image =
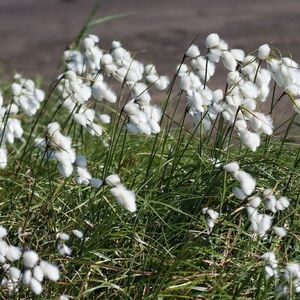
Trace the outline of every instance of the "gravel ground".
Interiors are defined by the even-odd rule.
[[[298,30],[300,26],[300,0],[294,0],[165,0],[102,0],[98,17],[120,13],[131,13],[130,16],[99,26],[93,31],[101,37],[101,47],[108,48],[112,40],[120,40],[126,48],[139,52],[137,57],[141,57],[147,62],[152,62],[156,64],[161,74],[172,74],[186,48],[195,36],[199,35],[198,44],[202,44],[207,34],[217,32],[233,47],[240,47],[250,52],[255,49],[261,44],[267,42],[280,49],[285,54],[291,53],[295,59],[300,61],[300,36]],[[6,78],[16,71],[21,72],[26,76],[42,75],[48,81],[57,75],[57,67],[62,54],[67,45],[76,37],[95,2],[91,0],[0,0],[0,35],[2,42],[0,48],[0,65]],[[212,80],[211,84],[216,85],[222,79],[216,75]],[[285,104],[279,112],[285,114]]]
[[[103,16],[118,13],[129,12],[133,15],[97,27],[95,31],[102,39],[102,45],[108,48],[111,40],[116,39],[121,40],[127,48],[144,53],[148,59],[156,63],[162,72],[172,72],[175,65],[179,62],[184,50],[194,37],[199,34],[200,44],[208,33],[217,32],[233,47],[242,47],[248,51],[255,49],[262,43],[268,42],[284,51],[289,50],[296,59],[300,59],[300,36],[298,32],[300,25],[300,0],[213,0],[102,0],[98,15]],[[17,70],[29,76],[39,73],[48,79],[55,75],[57,65],[63,51],[80,30],[95,1],[86,0],[0,0],[0,36],[2,41],[0,49],[0,64],[9,72]]]

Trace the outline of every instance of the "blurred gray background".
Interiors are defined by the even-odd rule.
[[[103,16],[121,13],[134,13],[128,17],[97,26],[93,31],[101,37],[101,47],[108,48],[112,40],[121,40],[126,48],[139,52],[142,57],[157,64],[160,73],[171,73],[180,60],[185,49],[196,35],[200,34],[198,42],[202,47],[205,36],[212,32],[217,32],[228,42],[231,47],[241,47],[247,51],[251,51],[257,48],[260,44],[268,42],[282,50],[286,54],[289,50],[297,61],[300,57],[300,0],[150,0],[102,0],[97,16]],[[56,76],[56,69],[64,49],[77,35],[94,4],[95,0],[0,0],[0,35],[1,39],[0,54],[0,65],[7,75],[16,71],[22,72],[25,76],[35,76],[38,72],[48,80]]]

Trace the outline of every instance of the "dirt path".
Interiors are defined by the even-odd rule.
[[[95,32],[101,36],[103,45],[107,48],[112,39],[121,40],[128,49],[142,51],[146,57],[156,63],[161,71],[169,73],[173,71],[185,48],[196,35],[200,33],[200,43],[209,32],[217,32],[229,42],[232,47],[242,47],[248,51],[252,50],[264,42],[272,42],[276,46],[284,51],[288,50],[300,61],[300,0],[292,0],[193,0],[102,0],[99,16],[115,13],[130,12],[134,15],[97,27]],[[56,67],[63,50],[79,31],[94,2],[89,0],[0,0],[0,35],[1,39],[0,54],[0,63],[5,69],[7,74],[15,70],[22,72],[27,76],[32,76],[38,73],[50,80],[56,73]]]

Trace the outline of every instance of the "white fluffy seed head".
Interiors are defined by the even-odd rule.
[[[242,106],[244,106],[242,107],[249,111],[254,111],[256,108],[256,101],[254,99],[250,98],[249,98],[245,100]]]
[[[220,59],[222,55],[222,50],[221,50],[217,48],[212,48],[214,49],[210,49],[206,56],[209,60],[210,61],[215,63],[219,63]]]
[[[260,205],[262,201],[260,197],[253,197],[249,199],[248,204],[249,205],[255,208],[259,207],[259,205]]]
[[[118,204],[123,205],[127,210],[131,212],[135,212],[137,208],[136,205],[136,200],[135,193],[125,188],[123,185],[119,184],[118,186],[114,187],[110,190],[112,194],[116,199]]]
[[[266,214],[262,214],[261,216],[260,214],[260,219],[258,223],[258,226],[256,232],[260,237],[263,237],[270,228],[271,228],[272,224],[272,218],[271,216]]]
[[[265,59],[269,56],[270,52],[270,48],[268,44],[265,44],[261,45],[258,49],[258,55],[259,59],[263,60]]]
[[[109,186],[113,187],[119,185],[121,182],[120,178],[117,174],[114,174],[107,176],[105,180],[105,181]]]
[[[228,51],[224,51],[222,55],[222,61],[224,66],[227,70],[232,71],[236,70],[237,64],[237,62],[233,55]]]
[[[158,81],[155,82],[154,85],[157,89],[161,91],[166,90],[169,85],[170,81],[168,77],[166,76],[161,76]]]
[[[11,87],[11,91],[13,96],[19,96],[21,93],[22,89],[21,85],[17,83],[13,83]]]
[[[6,235],[7,237],[8,232],[7,232],[6,228],[5,228],[2,226],[0,226],[0,239],[3,239]]]
[[[56,133],[60,132],[60,127],[59,123],[55,122],[51,123],[48,124],[46,129],[49,136],[51,137]]]
[[[84,236],[82,231],[75,229],[76,230],[72,230],[72,232],[77,238],[82,239],[83,239]]]
[[[37,263],[39,258],[38,254],[34,251],[30,251],[25,251],[23,255],[23,262],[25,266],[25,267],[29,268],[33,268],[36,264]]]
[[[273,195],[273,193],[272,189],[267,188],[269,189],[264,189],[263,193],[264,197],[267,197]]]
[[[71,71],[67,71],[65,74],[65,78],[71,81],[76,81],[76,79],[77,77],[75,72]]]
[[[278,212],[277,211],[277,206],[276,208],[277,204],[276,206],[277,201],[275,196],[272,195],[270,196],[266,199],[266,208],[274,213]]]
[[[265,271],[267,278],[273,277],[275,275],[275,271],[274,270],[271,266],[267,265],[266,267],[265,265]]]
[[[218,102],[222,100],[224,96],[223,91],[220,89],[216,90],[213,92],[213,98],[214,102],[218,103]]]
[[[232,162],[227,164],[223,167],[225,171],[230,172],[235,172],[239,170],[239,164],[236,162]]]
[[[176,68],[177,73],[178,71],[178,76],[180,77],[189,72],[189,69],[187,65],[185,64],[180,64],[182,65],[178,65]]]
[[[208,228],[209,226],[210,232],[212,230],[215,225],[215,221],[213,219],[209,218],[208,217],[206,221],[207,223]]]
[[[195,57],[200,56],[200,51],[197,45],[193,44],[188,48],[188,49],[186,53],[186,57],[187,56],[191,58],[197,58]]]
[[[61,233],[60,232],[58,236],[59,238],[60,239],[66,241],[68,241],[70,239],[70,235],[66,233],[62,232]]]
[[[155,65],[151,64],[149,64],[145,66],[145,74],[148,75],[157,75],[157,71]]]
[[[245,209],[247,209],[247,213],[250,220],[254,220],[256,217],[258,213],[258,212],[257,208],[254,207],[250,205]]]
[[[180,89],[185,90],[183,91],[188,91],[191,87],[191,80],[189,75],[187,74],[183,75],[180,79]]]
[[[20,281],[21,277],[21,273],[20,269],[19,269],[15,267],[10,267],[8,270],[9,275],[13,282],[18,283],[16,282]]]
[[[105,114],[99,114],[98,117],[100,122],[102,122],[104,124],[109,124],[111,121],[111,119],[109,115]]]
[[[88,121],[85,115],[84,115],[80,113],[75,113],[77,114],[73,114],[73,117],[74,121],[80,125],[85,127],[87,125]]]
[[[285,274],[284,275],[287,280],[291,280],[295,278],[299,278],[300,272],[300,265],[297,263],[287,263],[285,270]]]
[[[247,172],[241,171],[237,171],[236,173],[235,171],[235,176],[240,182],[242,191],[248,196],[252,194],[256,186],[256,182],[254,178],[249,174]]]
[[[45,261],[41,261],[40,266],[41,267],[45,277],[52,281],[57,281],[60,277],[60,275],[58,267],[52,264]]]
[[[39,295],[41,294],[43,290],[42,286],[40,282],[34,278],[31,278],[29,284],[29,285],[31,289],[34,294]]]
[[[232,71],[227,74],[226,82],[231,86],[239,84],[239,83],[241,80],[242,79],[240,73],[237,71]]]
[[[227,43],[223,40],[220,40],[220,42],[218,48],[223,51],[228,51],[229,47]]]
[[[88,127],[88,131],[91,135],[95,135],[100,137],[102,135],[103,131],[102,127],[98,124],[94,123],[91,123]]]
[[[87,37],[83,40],[83,44],[82,42],[84,48],[87,49],[88,49],[92,48],[95,44],[95,43],[92,38],[88,37]]]
[[[285,228],[281,227],[274,226],[273,229],[274,233],[280,237],[285,237],[287,233],[286,232]]]
[[[57,249],[60,255],[65,256],[70,256],[72,252],[71,248],[69,247],[65,244],[58,243],[57,245]]]
[[[245,98],[257,98],[258,94],[258,89],[256,85],[253,82],[249,81],[243,81],[240,85],[240,90],[242,94]]]
[[[121,47],[121,42],[119,41],[113,41],[111,45],[112,49],[115,49]]]
[[[261,257],[264,261],[273,265],[276,265],[277,264],[277,260],[275,254],[272,252],[267,252],[262,255],[261,256]]]
[[[245,56],[245,52],[243,50],[239,49],[231,49],[230,51],[232,55],[233,55],[236,60],[241,62],[243,61]]]
[[[245,181],[241,182],[241,188],[244,193],[248,196],[252,194],[254,192],[256,185],[256,181],[251,177],[249,177],[249,179]]]
[[[232,190],[233,193],[236,198],[240,200],[244,200],[246,199],[246,195],[245,194],[240,188],[236,187],[235,186]]]
[[[69,164],[63,164],[59,163],[57,167],[58,169],[59,174],[64,177],[66,178],[71,176],[73,172],[73,167],[71,163]]]
[[[281,205],[281,206],[284,208],[280,210],[282,210],[288,208],[290,204],[290,200],[286,197],[280,197],[278,200],[278,201]]]
[[[113,63],[113,59],[111,55],[109,54],[104,54],[101,58],[101,62],[100,60],[101,65],[108,65]]]
[[[0,255],[3,257],[5,257],[7,252],[8,246],[7,242],[3,240],[0,240]]]
[[[28,285],[29,285],[30,281],[32,277],[32,273],[31,270],[28,269],[24,271],[22,275],[22,280],[23,284]]]
[[[218,34],[216,33],[212,33],[208,35],[206,39],[206,48],[210,49],[211,48],[218,47],[220,43],[220,38]]]
[[[34,278],[41,282],[43,281],[44,275],[42,268],[41,269],[40,265],[36,265],[38,266],[35,266],[33,270],[33,274]]]
[[[216,221],[218,219],[219,215],[220,214],[216,211],[212,209],[207,209],[206,213],[209,215],[212,220]]]
[[[21,249],[18,247],[11,245],[9,245],[6,250],[6,258],[11,262],[13,262],[20,259],[22,254]]]
[[[251,132],[247,130],[244,130],[240,132],[240,137],[242,141],[251,151],[255,152],[258,147],[259,147],[260,143],[260,136],[256,133]]]

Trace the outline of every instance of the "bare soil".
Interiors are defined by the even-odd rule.
[[[253,50],[262,43],[269,42],[284,52],[290,51],[296,59],[300,59],[300,0],[295,0],[125,0],[102,0],[98,16],[120,13],[129,12],[130,16],[98,26],[95,31],[101,38],[103,47],[108,47],[112,39],[121,40],[125,46],[129,49],[145,53],[146,57],[157,64],[162,72],[172,72],[175,66],[180,60],[183,52],[195,36],[199,35],[198,41],[200,45],[208,33],[217,32],[233,47],[241,47],[249,51]],[[0,64],[9,72],[16,70],[30,76],[40,73],[48,79],[55,75],[57,65],[64,49],[79,32],[95,1],[88,0],[0,0]]]
[[[131,13],[130,16],[100,25],[93,31],[101,37],[101,46],[108,49],[112,40],[120,40],[127,49],[136,51],[138,55],[148,62],[156,63],[161,74],[173,74],[176,65],[180,62],[183,53],[193,39],[198,35],[197,43],[201,46],[208,33],[217,32],[229,43],[232,48],[240,47],[249,52],[256,49],[262,43],[271,43],[274,47],[278,47],[285,55],[290,52],[296,60],[300,60],[300,0],[101,0],[101,5],[97,17],[106,16],[112,14]],[[80,31],[95,2],[94,0],[0,0],[0,66],[3,70],[3,78],[10,77],[16,70],[30,77],[40,74],[48,81],[57,75],[57,66],[64,50]],[[284,115],[287,108],[284,104],[279,112]],[[214,78],[211,84],[217,83],[221,79]]]

